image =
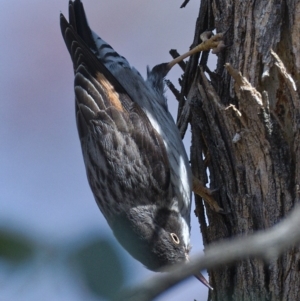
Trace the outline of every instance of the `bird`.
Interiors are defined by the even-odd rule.
[[[130,63],[102,39],[89,27],[83,4],[80,0],[69,1],[69,21],[60,13],[60,23],[62,35],[73,62],[76,122],[88,181],[98,206],[118,241],[130,254],[151,271],[164,271],[168,266],[189,261],[190,241],[191,198],[193,177],[188,158],[177,127],[168,109],[164,80],[169,71],[182,57],[171,62],[159,64],[150,69],[148,67],[146,81]],[[212,289],[205,277],[200,272],[196,276],[203,284]]]

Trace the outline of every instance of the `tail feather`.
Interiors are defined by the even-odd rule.
[[[79,0],[75,0],[74,2],[70,1],[69,2],[69,23],[90,49],[94,52],[98,51],[97,50],[96,44],[91,30],[88,24],[88,23],[83,5],[81,1]]]
[[[83,5],[80,0],[73,1],[69,1],[69,23],[65,20],[73,29],[84,42],[87,46],[104,65],[111,71],[114,71],[109,67],[113,64],[114,66],[118,65],[122,68],[131,68],[129,63],[124,57],[119,55],[113,48],[102,39],[94,32],[93,32],[89,26]]]

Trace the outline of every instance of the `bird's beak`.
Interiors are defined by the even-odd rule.
[[[199,272],[200,273],[195,274],[194,276],[207,287],[212,290],[213,290],[213,287],[211,286],[210,285],[203,275]]]
[[[194,276],[207,287],[212,290],[213,290],[213,287],[211,286],[210,285],[203,275],[202,274],[201,272],[198,273],[194,275]],[[189,257],[187,252],[186,255],[186,261],[189,262]]]

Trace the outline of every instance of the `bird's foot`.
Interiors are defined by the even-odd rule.
[[[210,31],[206,31],[200,35],[200,37],[202,41],[200,44],[184,54],[179,56],[170,62],[168,64],[168,70],[169,70],[176,64],[180,62],[184,59],[198,52],[204,51],[208,51],[212,48],[212,52],[216,54],[226,47],[224,43],[223,38],[225,33],[219,33],[215,35]]]
[[[214,211],[221,214],[226,214],[226,213],[223,208],[220,207],[215,199],[214,200],[213,194],[214,192],[218,190],[219,189],[213,190],[212,190],[204,186],[200,181],[200,180],[193,176],[193,186],[192,188],[194,193],[198,195],[203,198],[206,202],[211,208]]]

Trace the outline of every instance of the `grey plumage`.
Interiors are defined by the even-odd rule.
[[[168,71],[166,64],[156,65],[149,73],[145,81],[136,70],[132,68],[124,57],[120,56],[106,43],[90,30],[81,1],[69,1],[69,22],[61,15],[61,28],[63,37],[72,59],[75,77],[75,99],[77,126],[88,180],[96,201],[116,237],[126,250],[148,268],[155,271],[171,264],[186,261],[189,254],[191,182],[191,172],[186,153],[177,128],[168,110],[164,90],[164,78]]]

